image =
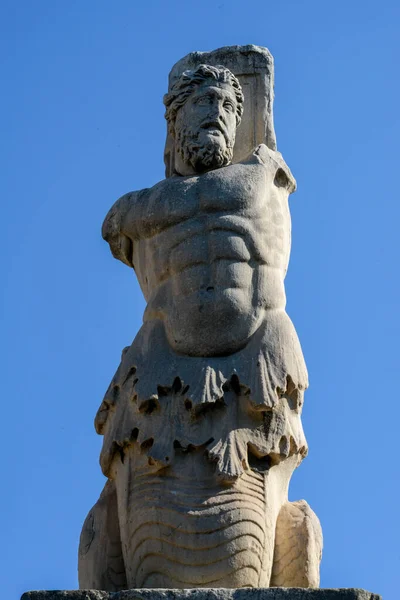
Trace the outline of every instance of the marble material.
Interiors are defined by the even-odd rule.
[[[285,310],[286,300],[284,282],[290,254],[291,224],[288,199],[297,184],[275,144],[272,119],[273,73],[272,57],[266,49],[250,46],[224,48],[208,54],[192,53],[173,67],[164,101],[168,126],[166,179],[149,188],[128,193],[113,205],[103,223],[103,234],[115,258],[134,269],[147,303],[141,328],[130,347],[124,349],[121,362],[97,414],[96,429],[104,438],[100,461],[108,482],[99,500],[88,515],[82,531],[79,554],[79,587],[115,591],[127,588],[210,588],[318,587],[323,535],[318,519],[305,501],[288,502],[288,487],[292,473],[308,452],[301,421],[304,393],[309,379],[296,331]]]
[[[169,91],[174,86],[181,75],[186,70],[194,70],[201,64],[214,65],[212,66],[222,65],[234,73],[240,83],[244,95],[243,106],[243,112],[241,124],[236,133],[236,141],[234,146],[232,162],[236,163],[246,158],[256,146],[263,143],[271,149],[276,151],[276,139],[273,118],[274,76],[274,62],[271,53],[265,48],[253,45],[244,46],[228,46],[209,52],[192,52],[181,59],[173,66],[169,75]],[[172,133],[167,132],[167,137],[164,156],[167,178],[174,172],[174,147],[175,141]]]
[[[170,590],[162,590],[158,589],[148,590],[128,590],[114,593],[110,593],[92,590],[72,591],[47,591],[29,592],[23,595],[21,600],[381,600],[381,597],[365,590],[352,588],[342,589],[314,589],[292,588],[247,589],[237,590],[221,589]]]

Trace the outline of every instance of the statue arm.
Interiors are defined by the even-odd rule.
[[[254,154],[262,164],[275,172],[274,177],[274,183],[276,187],[285,188],[289,194],[293,193],[296,189],[296,181],[289,168],[282,156],[281,153],[270,149],[265,144],[261,144],[255,149]]]
[[[113,256],[130,267],[135,268],[132,260],[133,246],[133,240],[140,238],[139,231],[140,216],[143,211],[143,200],[145,196],[146,189],[136,192],[129,192],[117,200],[110,209],[104,221],[102,229],[102,236],[110,246]]]
[[[108,243],[114,257],[133,269],[134,267],[132,260],[133,245],[132,240],[135,236],[135,216],[140,192],[132,192],[126,194],[117,200],[108,213],[103,223],[102,230],[102,236]]]

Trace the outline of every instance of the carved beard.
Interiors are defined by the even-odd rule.
[[[231,162],[233,154],[234,139],[230,140],[224,132],[216,136],[208,134],[208,129],[194,130],[189,126],[182,126],[180,130],[176,132],[176,149],[185,164],[190,164],[196,172],[219,168],[227,165]]]

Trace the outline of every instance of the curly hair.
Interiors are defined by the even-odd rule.
[[[226,68],[220,65],[216,66],[201,64],[194,70],[190,70],[184,71],[180,77],[174,84],[169,92],[164,95],[163,101],[166,108],[165,117],[167,121],[170,132],[173,133],[177,112],[185,103],[188,98],[197,87],[204,82],[209,80],[221,83],[226,83],[230,84],[234,91],[237,103],[236,114],[236,124],[239,126],[243,112],[243,105],[244,99],[242,89],[238,80],[232,72]]]

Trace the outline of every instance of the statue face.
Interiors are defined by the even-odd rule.
[[[176,148],[184,164],[190,164],[196,172],[200,172],[225,166],[231,162],[236,131],[236,119],[237,103],[234,91],[228,83],[205,82],[198,86],[177,113],[175,124],[175,134]]]

